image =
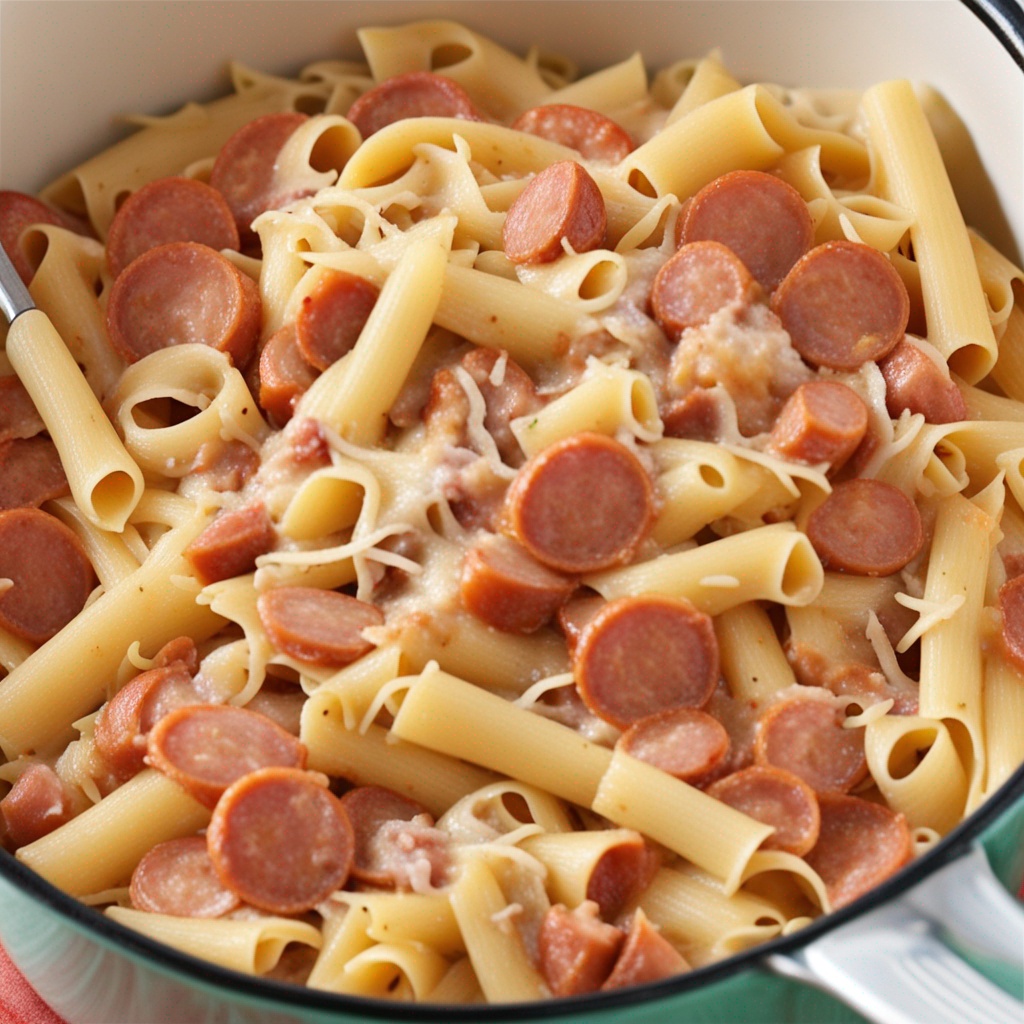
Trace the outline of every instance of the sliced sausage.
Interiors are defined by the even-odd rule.
[[[1002,621],[1001,634],[1004,648],[1008,657],[1020,668],[1024,671],[1024,575],[1014,575],[999,588],[998,601]]]
[[[25,387],[16,375],[0,376],[0,445],[10,440],[31,438],[45,429],[45,425]]]
[[[283,652],[301,661],[316,665],[343,666],[357,659],[372,649],[373,645],[361,637],[364,629],[383,624],[383,613],[373,605],[342,593],[310,587],[285,586],[266,591],[258,598],[257,609],[262,624],[272,642]]]
[[[818,873],[825,885],[833,910],[845,906],[882,882],[910,860],[912,853],[911,835],[905,818],[886,807],[857,797],[832,794],[819,796],[821,823],[819,839],[815,846],[806,856],[807,863]]]
[[[914,414],[921,413],[929,423],[944,423],[959,422],[968,418],[966,405],[959,387],[923,351],[904,337],[878,365],[886,384],[886,406],[890,416],[897,418],[905,409]]]
[[[692,707],[676,707],[638,720],[626,730],[617,743],[630,756],[651,764],[683,781],[694,782],[703,778],[723,761],[729,750],[729,736],[724,726],[711,715]]]
[[[177,344],[201,343],[227,353],[237,367],[245,367],[259,338],[262,310],[257,284],[217,251],[194,242],[173,242],[148,250],[131,263],[115,280],[110,295],[106,321],[112,346],[130,364],[155,351]]]
[[[618,928],[603,921],[584,905],[572,911],[557,903],[546,911],[538,935],[538,951],[540,971],[546,983],[555,997],[577,995],[598,990],[611,973],[626,936]]]
[[[297,422],[291,432],[289,438],[293,458],[296,463],[303,466],[325,466],[330,463],[330,446],[318,421],[307,417]]]
[[[796,263],[772,295],[771,308],[778,315],[796,350],[809,364],[847,371],[857,370],[864,362],[884,358],[904,335],[909,317],[909,296],[901,278],[885,256],[868,245],[843,240],[827,242],[812,249]]]
[[[149,182],[130,195],[119,208],[109,228],[106,246],[108,267],[115,278],[137,257],[150,249],[172,242],[194,242],[206,245],[216,250],[239,249],[240,241],[233,214],[219,191],[204,182],[184,177],[166,177]]]
[[[801,384],[786,401],[771,431],[768,447],[783,458],[813,464],[828,463],[831,470],[837,470],[852,455],[866,435],[868,427],[868,408],[858,394],[851,387],[836,381],[816,380]]]
[[[0,194],[0,242],[16,271],[26,286],[30,284],[37,268],[20,243],[21,236],[25,229],[35,224],[46,224],[67,228],[71,227],[67,220],[56,211],[31,195],[4,189]]]
[[[576,588],[571,579],[544,566],[516,541],[501,535],[485,535],[468,550],[463,563],[460,587],[462,603],[473,615],[492,626],[507,632],[530,633],[545,625]]]
[[[256,472],[261,464],[259,454],[247,444],[238,440],[224,441],[218,438],[204,443],[199,449],[190,470],[191,475],[201,475],[206,486],[218,492],[238,492]]]
[[[129,888],[131,903],[136,909],[180,917],[218,918],[240,907],[239,897],[223,885],[215,872],[204,836],[188,836],[159,843],[147,852],[133,872]]]
[[[11,789],[0,801],[0,811],[6,831],[8,841],[15,850],[48,834],[71,819],[74,812],[70,795],[64,783],[54,770],[46,764],[36,763],[26,768],[14,783]]]
[[[295,324],[287,324],[272,335],[265,344],[260,354],[258,363],[259,377],[259,403],[278,425],[286,424],[293,415],[295,403],[306,392],[318,375],[302,354],[298,346]]]
[[[283,688],[272,687],[271,682],[274,677],[268,676],[260,690],[246,703],[245,707],[268,718],[289,733],[298,737],[301,730],[301,716],[306,700],[306,694],[296,686],[290,686]]]
[[[729,736],[730,745],[726,757],[703,779],[695,780],[694,784],[704,788],[723,776],[750,766],[754,760],[754,744],[760,707],[757,701],[732,697],[725,682],[720,680],[704,710],[721,723]]]
[[[452,79],[431,72],[415,71],[394,76],[364,93],[352,104],[346,116],[356,127],[364,139],[392,123],[414,117],[443,117],[479,121],[484,119],[477,110],[465,90]]]
[[[828,497],[808,518],[806,533],[825,567],[859,575],[878,576],[890,575],[907,565],[920,551],[924,540],[922,520],[916,505],[895,486],[873,479],[857,478],[837,484]]]
[[[579,693],[592,712],[622,730],[651,715],[680,707],[701,708],[709,701],[718,679],[719,662],[717,642],[711,619],[687,601],[652,594],[611,600],[584,628],[571,660]]]
[[[38,508],[44,501],[70,494],[70,487],[58,452],[52,441],[44,437],[30,437],[0,443],[0,510],[19,508]]]
[[[341,803],[327,788],[327,777],[295,768],[267,767],[245,775],[226,790],[215,809],[206,835],[209,852],[220,881],[245,902],[275,914],[299,914],[311,909],[347,882],[354,857],[354,833]]]
[[[189,544],[184,553],[200,581],[205,585],[254,571],[256,558],[272,549],[276,542],[275,530],[263,504],[257,503],[245,508],[221,513]]]
[[[716,241],[699,241],[683,245],[660,269],[654,279],[650,299],[652,311],[655,319],[669,338],[678,339],[685,330],[703,325],[723,307],[740,307],[751,303],[758,297],[758,286],[743,262],[727,247]]]
[[[814,244],[814,225],[806,203],[792,186],[771,174],[754,170],[734,170],[712,181],[693,196],[682,216],[681,240],[683,244],[698,241],[717,241],[732,250],[766,291],[774,290],[794,265]]]
[[[640,833],[632,833],[613,845],[609,846],[593,866],[587,883],[586,898],[596,903],[602,917],[607,920],[613,920],[647,888],[659,864],[659,856],[646,844]]]
[[[452,367],[444,366],[435,371],[431,377],[428,398],[421,412],[422,420],[431,434],[443,438],[450,446],[463,448],[470,446],[467,426],[470,413],[470,403],[464,387]]]
[[[551,568],[570,574],[596,571],[629,561],[650,528],[654,511],[652,482],[641,463],[628,448],[606,435],[584,432],[559,441],[537,454],[521,468],[506,495],[506,510],[509,530],[533,556]]]
[[[675,400],[660,410],[665,436],[713,442],[718,442],[722,437],[726,427],[726,420],[721,399],[714,392],[698,386],[681,398]]]
[[[509,260],[517,264],[533,264],[551,262],[564,253],[563,240],[575,252],[585,252],[601,247],[604,242],[607,224],[607,214],[603,197],[595,181],[581,165],[574,161],[561,161],[550,165],[535,176],[515,200],[507,213],[502,232],[503,248]]]
[[[817,843],[820,827],[820,812],[815,791],[799,777],[780,768],[766,765],[756,765],[741,770],[716,781],[706,790],[708,794],[752,818],[775,828],[775,833],[762,842],[761,848],[765,850],[780,850],[802,857]]]
[[[247,708],[218,704],[195,704],[170,710],[149,731],[147,742],[147,761],[187,790],[191,796],[208,807],[213,808],[227,787],[246,774],[257,769],[274,766],[305,768],[307,754],[305,746],[291,734],[265,716]]]
[[[795,698],[774,703],[761,717],[758,724],[754,750],[757,763],[781,768],[803,780],[817,793],[845,792],[864,779],[867,773],[863,728],[851,729],[843,728],[843,714],[829,701],[807,698]]]
[[[594,110],[567,104],[550,104],[529,109],[520,115],[511,126],[514,130],[525,132],[574,149],[586,160],[614,163],[621,161],[635,148],[630,134],[613,120]]]
[[[607,602],[603,597],[587,589],[583,589],[566,603],[560,607],[557,613],[557,623],[565,638],[570,654],[574,651],[585,626]]]
[[[440,886],[447,877],[451,864],[448,835],[433,827],[433,819],[425,807],[408,797],[381,786],[358,786],[342,795],[341,802],[354,829],[355,847],[352,877],[361,882],[382,887],[422,891],[428,886]]]
[[[690,971],[690,965],[674,946],[658,932],[643,912],[638,909],[633,916],[630,929],[612,972],[602,986],[603,991],[644,984]]]
[[[95,582],[92,566],[80,541],[70,529],[54,517],[40,510],[19,508],[0,512],[0,579],[10,579],[14,585],[0,593],[0,627],[33,644],[41,644],[50,639],[82,610]]]
[[[210,173],[210,185],[222,194],[233,214],[242,245],[251,247],[258,239],[250,226],[258,215],[270,209],[276,209],[313,192],[309,188],[296,189],[278,180],[275,173],[279,153],[293,134],[307,119],[306,115],[295,112],[278,112],[257,117],[234,133],[224,144],[218,154]]]
[[[377,300],[380,291],[372,282],[353,274],[332,269],[321,277],[316,286],[302,298],[295,322],[295,335],[298,348],[305,361],[318,370],[325,370],[353,348]]]
[[[133,777],[145,766],[148,734],[157,722],[173,709],[198,703],[199,697],[195,689],[189,664],[181,660],[170,664],[144,671],[128,682],[101,708],[94,725],[94,740],[96,748],[113,774],[121,780]]]
[[[153,659],[152,668],[161,668],[180,665],[193,676],[197,672],[199,664],[199,656],[194,640],[187,636],[180,636],[169,641],[160,648]]]

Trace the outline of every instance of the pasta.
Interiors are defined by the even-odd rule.
[[[739,82],[719,51],[649,74],[639,54],[580,78],[567,58],[517,54],[459,24],[437,21],[360,32],[366,64],[324,60],[289,81],[234,67],[235,95],[154,120],[32,197],[0,192],[0,239],[42,310],[8,330],[0,373],[0,843],[42,876],[127,927],[228,968],[342,994],[422,1002],[520,1002],[626,987],[713,963],[858,899],[986,801],[1024,758],[1024,453],[1021,270],[965,224],[927,116],[941,104],[897,80],[854,94]]]

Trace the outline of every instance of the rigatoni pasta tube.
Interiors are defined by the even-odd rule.
[[[155,769],[146,769],[107,795],[99,802],[55,830],[17,851],[17,858],[63,891],[78,896],[104,891],[128,882],[132,872],[145,853],[158,843],[192,834],[207,826],[212,812],[187,794],[182,787]]]
[[[411,685],[390,730],[395,736],[517,778],[583,806],[589,806],[612,755],[608,749],[589,742],[573,729],[518,707],[503,698],[439,670],[426,669]]]
[[[63,341],[44,313],[38,310],[29,310],[17,317],[11,325],[6,340],[7,356],[38,410],[59,453],[75,501],[86,516],[100,528],[118,532],[123,528],[144,490],[142,471],[128,453]]]
[[[759,822],[651,765],[631,757],[618,750],[613,754],[591,805],[593,810],[621,826],[636,829],[722,880],[726,893],[734,893],[740,884],[745,866],[762,841],[775,831],[772,827]]]
[[[722,673],[728,684],[732,697],[745,700],[763,700],[778,691],[794,684],[796,680],[767,613],[756,603],[748,602],[726,610],[715,618],[715,630],[719,645]]]

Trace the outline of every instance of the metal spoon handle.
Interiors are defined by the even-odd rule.
[[[0,245],[0,310],[8,323],[13,323],[14,319],[24,312],[34,308],[34,303],[25,285],[18,274],[2,245]]]

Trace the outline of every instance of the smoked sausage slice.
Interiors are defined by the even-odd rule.
[[[42,644],[53,636],[81,611],[94,585],[95,578],[91,564],[79,539],[68,527],[54,517],[37,509],[18,508],[0,512],[0,579],[10,579],[14,585],[0,592],[0,627],[33,644]]]
[[[0,242],[16,271],[26,286],[30,284],[37,268],[28,254],[18,242],[24,230],[34,224],[46,224],[67,228],[71,226],[65,218],[41,201],[30,195],[10,190],[2,190],[0,194]]]
[[[806,528],[807,535],[825,567],[858,575],[879,576],[890,575],[907,565],[919,552],[924,540],[922,520],[916,505],[895,486],[874,479],[856,478],[837,484],[829,496],[809,517]]]
[[[808,698],[795,698],[774,703],[759,719],[755,743],[755,758],[758,764],[780,768],[802,779],[817,793],[846,792],[863,779],[867,773],[863,728],[847,729],[842,726],[843,715],[830,701]]]
[[[878,364],[886,385],[886,406],[890,416],[897,418],[905,410],[923,415],[929,423],[945,423],[958,422],[968,418],[967,408],[960,389],[925,352],[903,337],[888,355]]]
[[[585,626],[606,603],[603,596],[583,588],[579,593],[559,608],[556,616],[558,625],[565,637],[570,655],[574,651]]]
[[[534,557],[551,568],[569,574],[598,571],[629,560],[650,528],[653,516],[653,486],[641,463],[628,448],[606,435],[586,432],[567,437],[540,452],[521,468],[506,495],[507,528]]]
[[[868,245],[843,240],[827,242],[810,250],[792,268],[771,297],[771,309],[778,315],[796,350],[811,365],[852,372],[868,361],[881,359],[891,352],[905,332],[909,317],[909,297],[901,278],[885,256]]]
[[[748,305],[758,296],[758,286],[743,262],[727,246],[715,241],[696,241],[684,245],[661,267],[654,279],[650,299],[653,316],[670,339],[677,340],[686,329],[701,326],[723,307]]]
[[[256,558],[272,549],[277,539],[273,525],[262,503],[257,503],[242,509],[222,512],[190,543],[183,553],[190,563],[201,582],[205,585],[254,571]]]
[[[603,918],[613,921],[648,886],[659,863],[659,855],[649,848],[640,833],[629,833],[622,840],[607,848],[592,868],[586,891],[586,898],[596,903]]]
[[[122,780],[132,777],[144,768],[148,733],[161,718],[175,708],[197,703],[199,698],[194,686],[189,663],[177,661],[142,672],[127,683],[101,708],[94,725],[94,740],[96,748],[113,774]]]
[[[820,812],[815,791],[799,777],[780,768],[766,765],[756,765],[741,770],[716,781],[707,790],[708,794],[749,816],[775,828],[775,833],[762,842],[761,849],[785,851],[801,857],[817,843],[820,827]]]
[[[130,881],[129,893],[132,904],[135,909],[181,917],[216,918],[239,908],[241,900],[223,885],[215,872],[204,836],[189,836],[162,842],[150,849],[135,868]]]
[[[309,188],[299,189],[289,188],[287,181],[279,181],[276,173],[278,155],[291,136],[307,119],[306,115],[295,112],[278,112],[257,117],[234,133],[222,146],[211,170],[210,185],[222,194],[233,214],[242,245],[252,246],[259,239],[250,226],[258,215],[270,209],[275,209],[312,193]]]
[[[688,782],[697,782],[722,763],[729,749],[729,736],[724,726],[711,715],[692,707],[677,707],[640,719],[632,724],[620,738],[617,745],[632,757],[654,765],[669,774]]]
[[[618,928],[603,921],[585,904],[570,911],[563,904],[555,904],[546,911],[538,935],[538,952],[541,974],[555,997],[577,995],[598,990],[611,973],[626,936]]]
[[[153,726],[147,739],[147,761],[188,791],[191,796],[208,807],[213,808],[226,788],[242,776],[259,768],[274,766],[304,768],[307,754],[305,746],[291,734],[265,716],[245,708],[218,704],[193,704],[170,711]]]
[[[328,790],[326,776],[296,768],[268,767],[246,774],[226,790],[214,810],[207,834],[208,849],[216,871],[223,884],[245,902],[275,914],[299,914],[311,909],[348,881],[354,856],[354,836],[351,824],[339,800]]]
[[[283,586],[266,591],[257,599],[257,609],[262,624],[272,642],[283,652],[301,661],[316,665],[335,666],[346,665],[372,650],[373,644],[363,639],[362,630],[383,624],[383,613],[373,605],[342,593],[316,588],[296,586]]]
[[[1001,633],[1004,648],[1008,657],[1020,668],[1024,671],[1024,575],[1018,575],[1011,578],[1001,586],[998,596],[998,602],[1002,620]]]
[[[221,193],[204,182],[184,177],[165,177],[147,183],[127,198],[118,210],[110,226],[106,245],[108,266],[113,277],[117,277],[135,258],[152,248],[172,242],[194,242],[206,245],[216,250],[239,248],[240,242],[233,215]]]
[[[886,807],[857,797],[831,794],[819,796],[821,823],[819,839],[805,859],[823,880],[834,910],[847,905],[882,882],[910,860],[912,852],[911,835],[905,818]]]
[[[768,293],[775,289],[800,257],[811,248],[814,238],[814,225],[806,203],[792,186],[771,174],[754,170],[734,170],[719,177],[694,194],[682,216],[681,243],[709,240],[722,243],[734,252]]]
[[[44,502],[70,493],[70,487],[58,452],[52,441],[45,437],[30,437],[0,443],[0,510],[19,508],[36,508]]]
[[[415,71],[394,76],[364,93],[352,104],[346,116],[356,127],[364,139],[392,123],[413,117],[445,117],[479,121],[484,119],[476,109],[466,91],[452,79],[431,72]]]
[[[572,657],[573,671],[580,694],[591,712],[621,729],[657,713],[680,707],[701,708],[709,701],[718,679],[718,647],[711,619],[687,601],[654,595],[643,595],[612,600],[585,625]]]
[[[486,535],[468,550],[463,563],[460,591],[463,605],[476,617],[496,628],[508,632],[530,633],[544,625],[573,592],[575,585],[571,579],[544,566],[516,541],[501,535]]]
[[[342,271],[332,270],[321,278],[313,290],[303,297],[295,320],[295,335],[298,348],[305,360],[317,370],[324,371],[353,348],[377,300],[379,289],[371,282],[359,276]]]
[[[551,262],[564,253],[563,240],[577,253],[599,248],[604,242],[607,224],[607,214],[603,197],[595,181],[581,165],[574,161],[561,161],[550,165],[534,177],[509,208],[503,227],[502,238],[505,255],[515,264],[533,264]]]
[[[836,381],[816,380],[801,384],[786,401],[772,429],[768,444],[769,448],[783,458],[812,464],[829,463],[830,470],[836,470],[852,455],[863,439],[868,429],[868,408],[858,394],[851,387]]]
[[[0,444],[11,440],[31,438],[45,429],[45,425],[25,387],[16,375],[0,376]]]
[[[690,971],[690,965],[674,946],[656,930],[642,910],[637,909],[634,913],[630,928],[613,970],[602,986],[602,990],[610,990],[644,984]]]
[[[245,367],[258,341],[262,312],[258,287],[252,279],[237,269],[227,258],[207,246],[191,242],[173,242],[145,251],[118,276],[111,290],[106,320],[112,346],[130,364],[157,350],[178,344],[202,343],[227,353],[237,367]]]
[[[262,408],[281,426],[292,418],[295,404],[318,376],[299,349],[294,324],[287,324],[268,339],[259,356],[259,401]]]
[[[612,163],[621,162],[634,148],[634,143],[628,132],[611,119],[594,110],[568,104],[551,104],[532,108],[522,113],[511,125],[513,129],[534,135],[576,150],[584,159]]]
[[[42,763],[35,763],[26,768],[0,803],[0,824],[6,829],[7,839],[15,850],[48,834],[71,819],[74,813],[70,795],[63,781],[51,767]]]

